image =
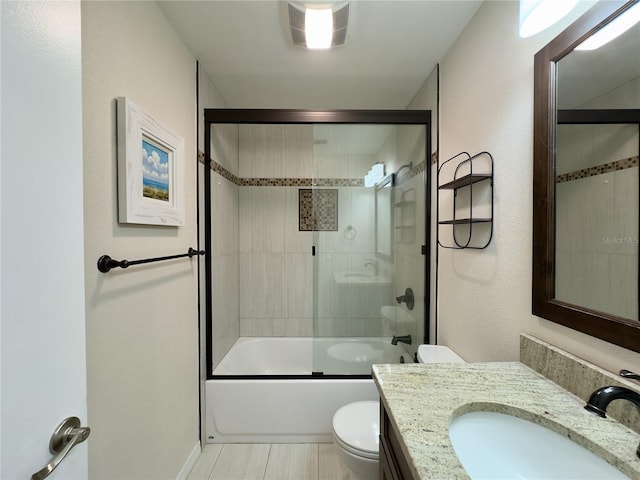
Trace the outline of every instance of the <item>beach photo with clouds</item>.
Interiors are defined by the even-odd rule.
[[[169,152],[158,147],[143,139],[142,142],[142,162],[143,184],[143,197],[168,202],[170,197],[169,164]]]

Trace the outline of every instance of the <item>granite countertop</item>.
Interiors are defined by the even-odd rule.
[[[492,411],[514,415],[542,425],[566,436],[600,456],[631,478],[640,479],[640,459],[635,455],[640,436],[615,420],[596,417],[582,408],[585,402],[521,363],[517,362],[446,364],[397,364],[373,366],[373,376],[393,426],[400,435],[403,452],[416,479],[445,478],[470,478],[456,456],[448,434],[448,427],[451,419],[472,411]]]

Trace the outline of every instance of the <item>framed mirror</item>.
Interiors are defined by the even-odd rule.
[[[534,60],[534,137],[533,314],[640,353],[640,322],[638,318],[638,249],[639,187],[638,159],[640,149],[640,23],[602,47],[587,51],[580,49],[582,43],[635,7],[640,9],[640,1],[601,1],[536,54]]]

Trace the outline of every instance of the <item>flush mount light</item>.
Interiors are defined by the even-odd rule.
[[[311,49],[326,49],[346,43],[349,15],[349,4],[344,2],[336,3],[313,3],[291,2],[288,5],[289,27],[293,44]]]
[[[594,50],[600,47],[621,35],[639,22],[640,22],[640,3],[633,6],[617,17],[582,43],[575,48],[575,50]]]
[[[577,4],[579,0],[519,0],[519,35],[523,38],[529,37],[542,31],[554,24],[570,12]]]

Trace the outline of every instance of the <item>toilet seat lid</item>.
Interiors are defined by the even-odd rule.
[[[377,457],[379,453],[379,434],[380,430],[379,421],[379,401],[363,401],[348,404],[338,409],[333,418],[333,430],[338,440],[347,447],[351,447],[352,453],[361,455],[370,458],[373,456]]]

